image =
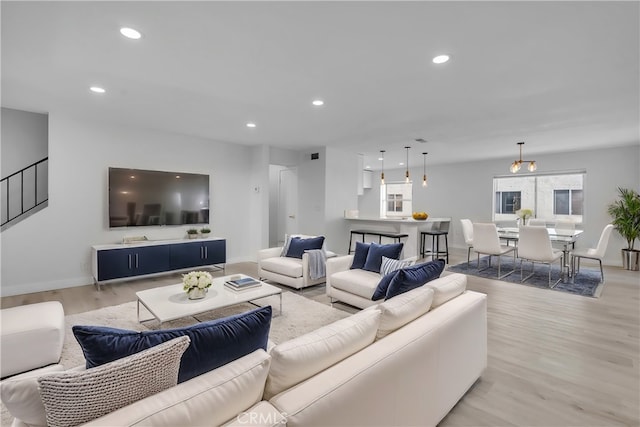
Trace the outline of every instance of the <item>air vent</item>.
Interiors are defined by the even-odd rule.
[[[311,156],[311,160],[315,160],[319,159],[319,153],[312,153]]]
[[[425,143],[428,141],[422,138],[416,138],[415,141],[419,143]]]

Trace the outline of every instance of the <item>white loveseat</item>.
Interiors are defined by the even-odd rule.
[[[380,273],[370,271],[362,269],[350,269],[355,255],[345,255],[328,259],[326,265],[326,295],[330,297],[331,301],[338,300],[359,308],[366,308],[374,305],[381,301],[374,301],[371,299],[382,277]],[[403,260],[415,262],[418,257],[413,257]],[[444,271],[443,275],[449,274]]]

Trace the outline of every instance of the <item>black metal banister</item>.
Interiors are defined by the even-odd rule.
[[[29,165],[5,177],[0,180],[0,187],[6,184],[6,220],[3,220],[0,225],[3,226],[8,223],[29,212],[39,206],[48,201],[48,196],[43,200],[39,202],[38,199],[38,166],[43,163],[48,161],[48,157],[45,158]],[[10,195],[10,179],[19,174],[20,176],[20,212],[11,218]],[[25,188],[24,177],[24,173],[33,168],[34,172],[34,205],[31,207],[25,210],[24,203]]]

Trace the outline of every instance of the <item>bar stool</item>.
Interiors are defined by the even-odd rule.
[[[430,230],[421,231],[420,235],[421,239],[420,253],[423,258],[431,254],[432,261],[444,255],[447,264],[449,263],[448,242],[448,236],[449,222],[434,222]],[[426,250],[426,240],[427,236],[431,236],[432,241],[430,250]],[[444,235],[444,247],[442,251],[440,248],[440,237]]]

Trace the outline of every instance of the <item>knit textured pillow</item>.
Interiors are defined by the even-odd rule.
[[[85,423],[176,385],[181,356],[190,344],[190,337],[182,336],[130,356],[84,371],[70,371],[49,374],[38,379],[40,390],[46,413],[47,425],[51,427],[70,427]]]

